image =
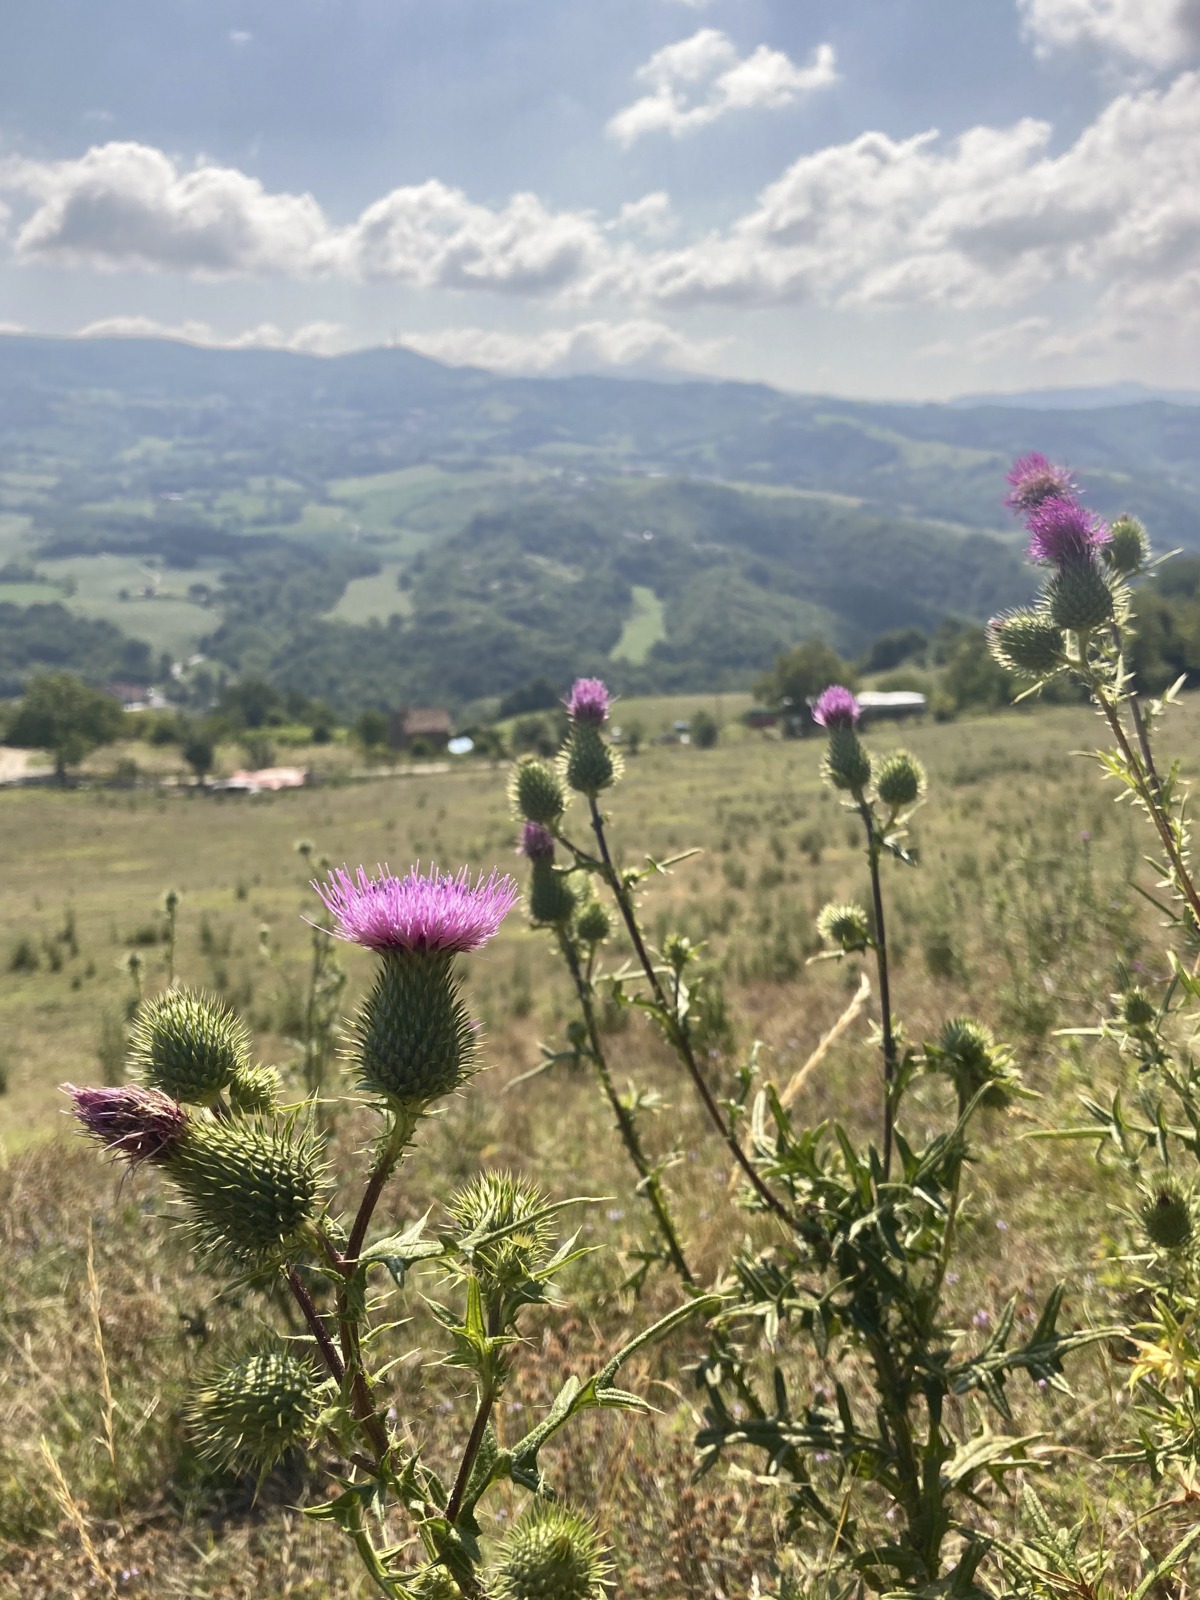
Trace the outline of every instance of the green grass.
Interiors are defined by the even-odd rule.
[[[610,659],[627,661],[640,665],[646,660],[653,646],[666,637],[663,603],[652,589],[642,586],[633,586],[633,610],[617,643],[610,652]]]
[[[217,614],[186,599],[186,585],[212,574],[156,570],[132,556],[104,555],[89,557],[71,557],[40,562],[40,570],[57,585],[72,579],[76,586],[74,595],[56,594],[65,606],[79,615],[111,621],[135,639],[143,640],[157,653],[165,650],[178,659],[193,653],[200,639],[217,625]],[[155,597],[143,597],[139,591],[159,583]]]
[[[0,603],[7,603],[23,607],[64,600],[62,592],[55,584],[31,582],[29,583],[0,583]]]

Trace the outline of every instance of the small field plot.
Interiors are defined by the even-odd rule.
[[[666,636],[663,603],[652,589],[642,586],[633,586],[633,610],[617,643],[610,652],[610,659],[627,661],[639,665],[645,662],[653,646]]]
[[[74,579],[75,594],[55,594],[76,615],[110,620],[131,637],[146,642],[155,652],[167,651],[177,658],[192,653],[200,639],[217,625],[217,614],[186,599],[186,585],[203,575],[196,572],[160,572],[129,556],[103,555],[41,562],[40,570],[53,582]]]
[[[409,615],[412,608],[411,595],[397,586],[397,579],[403,564],[399,562],[389,562],[376,574],[354,579],[349,584],[335,607],[326,614],[330,619],[360,625],[376,620],[385,621],[394,614]]]

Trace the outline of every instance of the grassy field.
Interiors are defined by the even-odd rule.
[[[165,983],[163,891],[180,892],[178,968],[187,983],[223,994],[248,1016],[261,1058],[290,1069],[313,936],[302,839],[329,862],[511,866],[514,833],[501,769],[466,766],[244,801],[181,793],[28,790],[0,793],[0,824],[10,849],[0,910],[0,1130],[0,1437],[0,1595],[63,1597],[106,1592],[98,1567],[120,1594],[305,1600],[367,1593],[335,1541],[289,1509],[326,1491],[327,1469],[267,1483],[260,1497],[201,1473],[178,1421],[188,1375],[207,1341],[245,1332],[261,1313],[253,1295],[214,1303],[212,1283],[157,1220],[164,1196],[148,1176],[122,1182],[67,1130],[59,1082],[100,1082],[133,989],[128,955],[138,952],[146,991]],[[1101,1014],[1121,960],[1140,960],[1154,915],[1129,889],[1151,881],[1134,818],[1072,752],[1097,740],[1090,713],[1064,708],[904,730],[930,772],[930,797],[913,830],[922,865],[888,871],[898,1009],[914,1042],[958,1011],[980,1015],[1015,1045],[1033,1099],[1016,1125],[1029,1131],[1071,1115],[1076,1093],[1114,1070],[1055,1031]],[[714,748],[646,747],[610,799],[614,836],[626,864],[702,848],[646,894],[647,926],[706,940],[736,1026],[711,1060],[722,1089],[755,1039],[770,1077],[787,1082],[842,1010],[861,973],[858,960],[812,964],[814,915],[826,899],[864,893],[858,828],[819,781],[820,745],[744,735]],[[471,1004],[486,1028],[489,1070],[437,1120],[387,1204],[396,1221],[415,1217],[481,1163],[529,1169],[554,1195],[585,1191],[615,1197],[588,1216],[586,1242],[610,1248],[579,1270],[580,1310],[559,1353],[575,1368],[674,1302],[672,1284],[657,1274],[639,1305],[620,1293],[621,1258],[645,1240],[645,1221],[590,1078],[566,1069],[515,1087],[571,1015],[566,987],[546,942],[516,914],[467,972]],[[766,1490],[723,1469],[690,1488],[693,1410],[681,1368],[688,1338],[630,1376],[653,1391],[660,1414],[636,1423],[602,1417],[554,1450],[554,1473],[610,1530],[625,1596],[678,1600],[747,1597],[767,1578],[778,1538]],[[1109,1314],[1099,1255],[1103,1231],[1120,1232],[1111,1191],[1084,1148],[1014,1141],[983,1147],[972,1170],[969,1262],[956,1289],[963,1327],[1012,1293],[1028,1304],[1065,1276],[1073,1322]],[[727,1197],[727,1169],[663,1051],[633,1019],[610,1036],[617,1073],[665,1096],[655,1140],[685,1153],[667,1176],[697,1261],[712,1275],[749,1224]],[[1056,1434],[1042,1491],[1068,1509],[1084,1494],[1121,1534],[1150,1502],[1100,1464],[1123,1380],[1097,1354],[1075,1360],[1076,1401],[1014,1389],[1015,1432]],[[801,1090],[803,1113],[873,1126],[877,1066],[864,1016]],[[623,703],[649,731],[714,701]],[[102,1446],[101,1351],[115,1391],[115,1451]],[[366,1126],[351,1116],[339,1122],[335,1158],[348,1164]],[[1176,748],[1195,748],[1200,708],[1188,705],[1171,726]],[[350,1003],[363,990],[369,960],[344,949]],[[102,1309],[90,1310],[85,1264],[91,1235]],[[451,1373],[424,1370],[449,1405],[462,1397]],[[396,1336],[413,1349],[432,1336],[415,1305],[416,1323]],[[40,1436],[59,1464],[76,1513],[53,1484]],[[541,1378],[519,1378],[527,1404],[546,1404]],[[417,1376],[408,1362],[395,1379],[399,1407]],[[72,1515],[94,1541],[95,1563],[81,1550]],[[883,729],[869,737],[877,749],[900,741]]]

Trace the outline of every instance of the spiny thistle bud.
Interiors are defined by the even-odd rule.
[[[1094,558],[1070,560],[1060,568],[1047,586],[1047,598],[1052,619],[1059,627],[1081,632],[1103,625],[1114,617],[1114,598],[1112,589]]]
[[[1019,610],[993,619],[989,625],[989,642],[992,653],[1000,665],[1021,677],[1037,680],[1050,676],[1060,669],[1064,661],[1062,630],[1047,613],[1033,610]]]
[[[695,958],[696,952],[690,939],[683,934],[675,933],[667,936],[662,943],[662,954],[667,964],[676,976],[680,975]]]
[[[1148,1196],[1140,1212],[1140,1219],[1147,1235],[1153,1244],[1162,1249],[1176,1249],[1184,1247],[1191,1241],[1194,1230],[1192,1195],[1168,1178]]]
[[[131,1032],[131,1065],[146,1086],[156,1088],[184,1103],[213,1105],[238,1070],[250,1064],[249,1039],[244,1025],[215,998],[172,989],[144,1002],[136,1013]]]
[[[576,899],[566,873],[559,871],[549,860],[536,860],[533,865],[530,884],[529,905],[531,919],[534,923],[550,926],[560,926],[569,922],[575,913]]]
[[[860,795],[871,781],[871,763],[869,755],[852,727],[835,726],[831,728],[823,769],[824,775],[834,788]]]
[[[870,925],[866,911],[856,904],[831,902],[824,907],[817,917],[817,930],[823,941],[834,948],[848,954],[861,952],[871,947],[872,939]]]
[[[1126,515],[1119,518],[1111,525],[1109,543],[1103,547],[1103,557],[1111,569],[1122,576],[1129,576],[1139,571],[1150,558],[1150,543],[1144,526],[1134,517]]]
[[[1011,1103],[1011,1091],[1020,1080],[1012,1064],[1012,1052],[1008,1047],[998,1044],[990,1029],[973,1019],[960,1017],[949,1020],[944,1026],[936,1044],[926,1046],[926,1059],[929,1065],[948,1074],[953,1080],[961,1102],[965,1107],[981,1090],[985,1091],[981,1104],[988,1109],[1003,1109]]]
[[[477,1035],[461,997],[461,986],[449,955],[416,956],[394,953],[384,957],[374,987],[365,1000],[354,1025],[361,1086],[395,1105],[409,1110],[453,1092],[473,1071],[477,1050]]]
[[[1179,1249],[1188,1244],[1193,1236],[1194,1220],[1191,1195],[1172,1180],[1165,1180],[1146,1200],[1140,1211],[1140,1220],[1150,1241],[1160,1249]]]
[[[169,917],[174,915],[178,908],[181,897],[177,889],[171,888],[166,891],[163,898],[164,910]]]
[[[165,1165],[188,1205],[199,1245],[246,1267],[262,1266],[289,1252],[319,1209],[325,1169],[311,1136],[291,1137],[288,1131],[241,1120],[226,1122],[208,1119],[190,1121],[186,1136],[176,1145]]]
[[[612,927],[611,918],[605,906],[597,899],[593,898],[586,901],[578,910],[575,925],[575,930],[580,940],[591,945],[602,943],[610,936]]]
[[[571,1509],[554,1502],[538,1501],[517,1523],[502,1544],[491,1578],[490,1593],[494,1600],[602,1600],[604,1584],[611,1570],[592,1522]]]
[[[461,1600],[462,1594],[461,1590],[443,1567],[426,1570],[411,1589],[417,1600]]]
[[[924,766],[907,751],[897,751],[880,759],[873,765],[873,781],[880,800],[894,811],[913,805],[925,792],[926,778]]]
[[[1125,1025],[1133,1029],[1139,1029],[1151,1027],[1155,1021],[1157,1014],[1155,1006],[1140,987],[1132,987],[1118,997],[1121,1008],[1121,1016]]]
[[[572,723],[567,744],[559,757],[560,771],[565,782],[572,790],[594,797],[619,779],[623,771],[623,757],[604,741],[599,724],[587,720]]]
[[[552,764],[533,756],[526,756],[517,762],[512,770],[509,782],[509,795],[514,812],[519,818],[551,827],[558,822],[566,806],[566,796],[561,776]]]
[[[321,1398],[315,1374],[308,1363],[281,1349],[271,1347],[247,1354],[221,1369],[212,1372],[186,1408],[188,1424],[201,1456],[225,1470],[267,1472],[292,1448],[310,1439],[321,1410]]]
[[[135,1167],[144,1161],[165,1162],[185,1134],[188,1125],[187,1114],[177,1101],[160,1091],[133,1085],[113,1087],[79,1088],[69,1083],[61,1086],[71,1098],[74,1112],[85,1132],[104,1146],[114,1158],[122,1158]]]
[[[278,1073],[273,1067],[262,1064],[239,1068],[229,1082],[229,1096],[232,1109],[240,1115],[269,1115],[278,1108],[281,1085]]]
[[[535,1184],[509,1172],[487,1171],[476,1176],[449,1200],[448,1209],[463,1234],[488,1233],[521,1221],[544,1208],[544,1197]],[[472,1264],[477,1274],[500,1286],[512,1286],[528,1278],[545,1260],[550,1233],[546,1218],[509,1233],[474,1253]]]

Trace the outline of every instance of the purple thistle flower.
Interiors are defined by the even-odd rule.
[[[1035,562],[1062,566],[1068,562],[1089,558],[1096,547],[1109,541],[1110,533],[1103,519],[1086,509],[1073,499],[1049,499],[1030,512],[1027,522],[1031,535],[1028,556]]]
[[[564,703],[568,713],[573,721],[601,725],[607,720],[611,702],[609,691],[603,681],[596,678],[579,678],[575,683],[568,698]]]
[[[161,1091],[134,1085],[81,1088],[65,1083],[62,1088],[72,1099],[74,1112],[86,1133],[100,1142],[116,1157],[126,1159],[131,1166],[168,1156],[186,1131],[188,1117],[180,1103]]]
[[[844,686],[833,685],[826,688],[812,705],[813,720],[820,726],[828,728],[854,728],[861,717],[861,708],[854,694]]]
[[[532,862],[553,860],[555,849],[554,837],[546,827],[540,823],[527,820],[522,827],[518,853],[524,856]]]
[[[332,870],[327,884],[311,884],[336,922],[335,936],[380,952],[458,953],[476,950],[490,940],[519,896],[515,880],[494,870],[486,879],[481,873],[473,885],[466,867],[457,875],[439,873],[433,864],[425,876],[416,867],[401,880],[380,866],[378,878],[371,878],[361,866],[353,877],[346,868]]]
[[[1026,514],[1055,499],[1070,499],[1076,488],[1068,470],[1051,462],[1040,452],[1032,452],[1017,459],[1006,476],[1012,490],[1005,500],[1006,505],[1019,514]]]

